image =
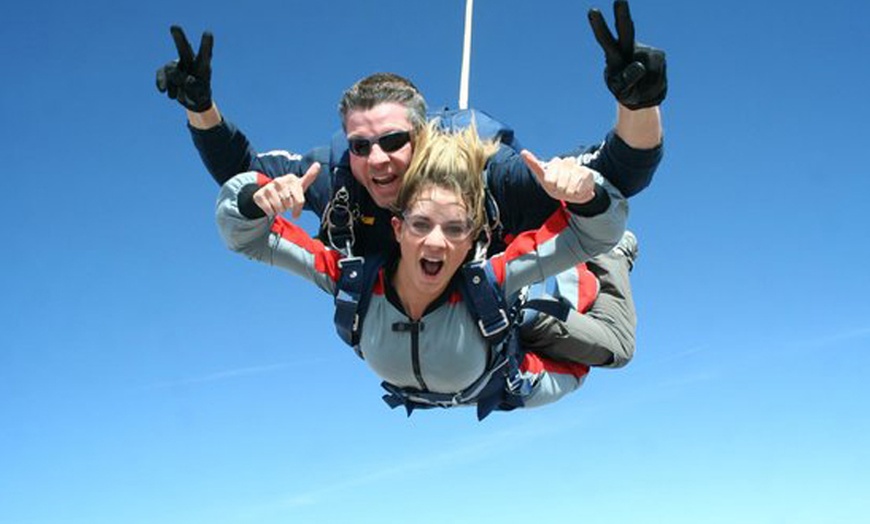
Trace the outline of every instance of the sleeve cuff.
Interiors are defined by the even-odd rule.
[[[257,183],[251,183],[242,187],[237,196],[237,206],[239,211],[245,218],[253,220],[265,217],[266,213],[254,202],[253,196],[260,187]]]
[[[581,204],[571,203],[567,203],[567,207],[570,212],[578,216],[585,217],[592,217],[603,213],[609,209],[611,203],[611,199],[609,194],[602,185],[595,185],[595,196],[588,202]]]

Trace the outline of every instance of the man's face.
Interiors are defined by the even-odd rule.
[[[395,201],[405,173],[411,161],[413,150],[413,145],[409,142],[392,152],[386,152],[381,144],[372,143],[367,156],[350,153],[350,165],[353,176],[369,193],[377,206],[388,209]],[[345,128],[348,139],[360,138],[373,140],[394,132],[412,132],[412,125],[407,116],[407,109],[401,104],[390,102],[378,105],[368,110],[352,110],[347,113],[345,119]]]

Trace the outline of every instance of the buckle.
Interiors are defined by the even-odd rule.
[[[354,222],[354,215],[350,203],[350,196],[346,187],[342,186],[335,194],[324,211],[322,222],[325,227],[330,246],[335,250],[345,252],[345,254],[350,255],[350,247],[355,243]],[[344,224],[338,224],[339,221],[338,216],[332,216],[339,212],[344,214],[343,220]],[[338,247],[339,240],[344,240],[345,247]]]
[[[501,332],[508,328],[510,324],[508,320],[506,312],[502,309],[499,309],[499,313],[501,316],[501,318],[491,331],[484,324],[483,318],[478,320],[478,325],[481,332],[484,338],[488,338]]]

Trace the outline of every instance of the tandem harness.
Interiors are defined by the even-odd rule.
[[[485,202],[488,221],[488,239],[478,250],[474,260],[461,267],[461,292],[484,337],[491,347],[491,359],[484,373],[471,385],[457,393],[443,394],[409,388],[401,388],[385,382],[381,384],[387,392],[383,399],[392,407],[405,406],[409,416],[414,409],[477,404],[477,418],[482,419],[495,410],[507,411],[523,406],[534,385],[528,378],[524,378],[520,368],[525,353],[520,346],[518,334],[522,311],[527,309],[541,311],[564,320],[568,313],[567,305],[554,300],[544,299],[527,300],[522,292],[508,305],[485,258],[486,247],[492,238],[502,241],[503,231],[497,204],[487,188]],[[354,181],[349,165],[346,137],[340,132],[334,136],[330,154],[333,196],[323,213],[321,238],[344,255],[339,261],[340,275],[336,284],[334,322],[339,336],[363,359],[359,344],[363,321],[377,276],[386,261],[385,254],[375,252],[364,257],[353,254],[355,241],[354,224],[360,215],[361,187]],[[517,151],[521,149],[512,129],[482,112],[475,110],[445,110],[429,116],[437,120],[442,128],[455,131],[465,128],[474,123],[481,138],[496,139]]]

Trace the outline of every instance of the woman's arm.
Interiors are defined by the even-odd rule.
[[[326,292],[332,294],[339,274],[338,262],[340,253],[327,248],[320,242],[312,238],[303,229],[280,216],[268,217],[254,201],[254,193],[274,182],[264,175],[254,172],[246,172],[232,178],[224,184],[218,198],[216,215],[219,231],[228,248],[249,258],[284,269],[313,282]]]
[[[594,196],[586,202],[561,205],[539,229],[522,233],[510,243],[505,251],[490,260],[497,280],[507,296],[526,285],[543,280],[609,250],[618,243],[625,229],[629,205],[619,191],[598,173],[572,163],[562,163],[561,168],[583,172],[583,177],[592,177],[595,182]],[[540,165],[535,166],[529,165],[541,179],[545,174]]]

